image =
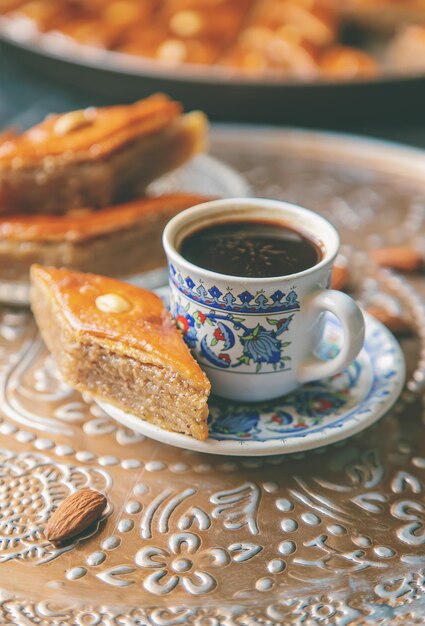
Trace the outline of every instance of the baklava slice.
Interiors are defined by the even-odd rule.
[[[33,263],[93,272],[122,278],[141,272],[152,270],[166,264],[161,241],[163,228],[171,218],[182,210],[207,200],[208,198],[192,194],[175,193],[154,198],[143,198],[124,204],[93,211],[87,209],[73,210],[64,215],[0,215],[0,280],[28,282],[30,267]]]
[[[141,195],[150,182],[180,165],[205,147],[207,125],[205,116],[197,111],[183,116],[180,104],[163,95],[156,95],[131,105],[100,108],[91,108],[48,117],[45,121],[21,134],[10,134],[0,145],[0,213],[36,213],[63,214],[71,209],[86,206],[100,208]]]
[[[208,413],[207,401],[210,390],[210,383],[190,352],[161,299],[153,293],[110,278],[35,265],[31,270],[31,304],[40,332],[58,367],[64,380],[78,391],[85,392],[167,430],[187,434],[201,440],[208,437],[207,419]]]

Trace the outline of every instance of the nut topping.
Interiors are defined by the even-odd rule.
[[[392,332],[397,335],[410,334],[412,330],[411,326],[407,320],[400,315],[392,313],[386,309],[376,306],[371,305],[366,309],[369,314],[382,323]]]
[[[58,136],[64,136],[74,131],[89,125],[92,124],[94,118],[93,109],[87,109],[85,110],[78,110],[63,114],[56,121],[53,128],[53,132]]]
[[[105,496],[99,492],[91,489],[86,488],[72,494],[65,499],[54,513],[48,522],[45,532],[47,539],[53,543],[59,544],[79,534],[100,517],[107,505],[107,500]]]
[[[186,59],[187,51],[186,46],[184,42],[177,39],[168,39],[163,42],[159,47],[157,51],[157,57],[165,61],[175,63],[182,62]]]
[[[381,266],[391,268],[403,272],[414,272],[420,269],[423,265],[423,259],[421,254],[417,250],[404,246],[395,246],[393,247],[387,247],[374,250],[371,253],[372,258]]]
[[[174,34],[181,37],[192,37],[198,35],[202,28],[202,20],[200,15],[196,11],[190,10],[183,10],[178,12],[171,18],[170,27]]]
[[[124,298],[117,294],[112,293],[108,293],[97,297],[95,303],[97,308],[101,311],[105,313],[122,313],[130,310],[131,306],[129,302]]]

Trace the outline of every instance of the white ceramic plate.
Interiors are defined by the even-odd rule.
[[[174,446],[207,453],[242,456],[263,456],[304,451],[339,441],[357,433],[374,423],[395,403],[403,387],[405,379],[405,366],[402,351],[396,339],[382,324],[366,314],[366,333],[365,346],[357,359],[342,373],[329,379],[308,384],[288,396],[267,403],[255,404],[234,403],[216,398],[210,399],[209,438],[205,441],[199,441],[189,436],[166,431],[102,401],[96,401],[106,413],[124,425],[148,437]],[[341,328],[336,319],[328,315],[321,355],[329,358],[336,349],[341,339]]]
[[[176,192],[188,192],[202,195],[222,197],[245,197],[251,194],[250,187],[238,173],[223,163],[207,155],[199,155],[183,167],[176,170],[152,183],[148,190],[150,194],[157,195]],[[0,303],[4,303],[25,306],[29,304],[29,284],[27,283],[0,280]],[[127,277],[128,282],[151,289],[165,285],[167,281],[167,271],[162,268],[156,270]]]

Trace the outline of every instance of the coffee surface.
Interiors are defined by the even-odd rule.
[[[204,228],[190,234],[182,243],[179,251],[185,259],[200,267],[226,275],[259,278],[283,276],[300,272],[316,265],[322,259],[319,245],[294,229],[279,222],[253,221],[229,221]]]

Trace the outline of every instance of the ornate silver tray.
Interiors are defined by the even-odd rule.
[[[410,283],[386,272],[377,273],[365,260],[365,248],[383,243],[409,242],[424,249],[425,157],[419,152],[351,138],[274,130],[227,128],[213,132],[214,153],[244,173],[258,194],[288,199],[325,212],[340,229],[355,272],[355,290],[362,300],[375,296],[395,298],[420,329],[420,335],[402,342],[411,380],[396,407],[376,425],[349,440],[316,451],[284,457],[228,459],[172,448],[139,436],[108,419],[98,407],[63,385],[40,340],[28,310],[1,308],[0,341],[0,432],[2,439],[0,474],[0,623],[21,626],[166,626],[344,625],[383,624],[389,626],[422,624],[425,607],[425,568],[423,554],[425,542],[425,442],[422,418],[424,313],[420,293],[425,292],[422,279]],[[44,526],[53,507],[73,490],[88,485],[108,492],[110,506],[101,522],[65,548],[56,549],[44,539]]]

